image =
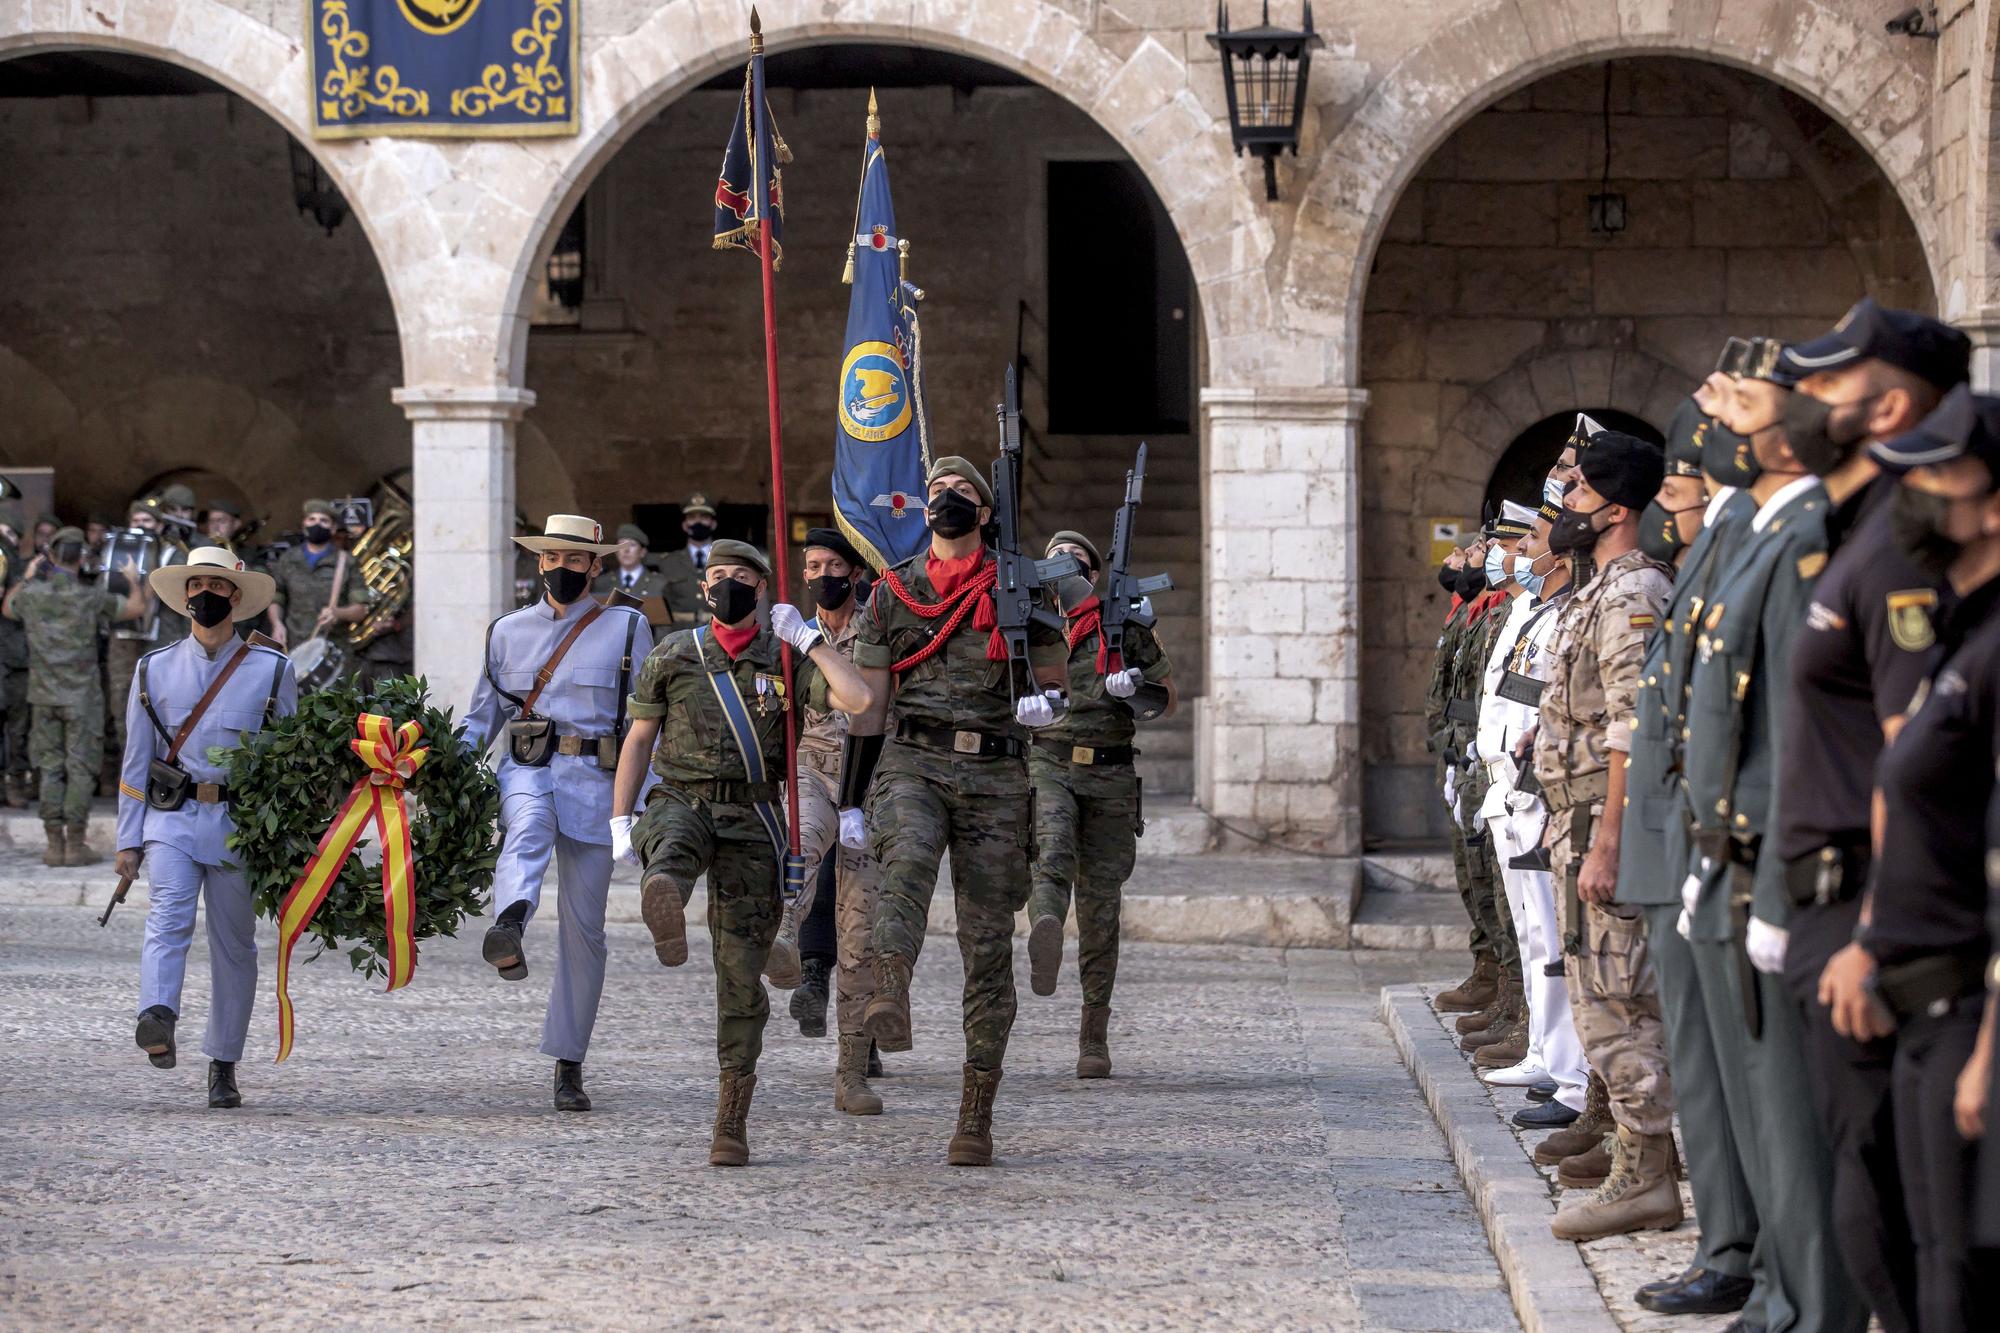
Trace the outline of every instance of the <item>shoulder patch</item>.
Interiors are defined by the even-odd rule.
[[[1937,602],[1937,592],[1928,588],[1889,592],[1886,597],[1888,627],[1893,641],[1898,648],[1908,652],[1921,652],[1932,646],[1936,640],[1930,614]]]
[[[1809,605],[1806,620],[1807,628],[1819,632],[1844,630],[1848,625],[1845,618],[1829,608],[1815,601]]]
[[[1657,616],[1650,614],[1635,614],[1629,617],[1629,627],[1636,630],[1641,629],[1653,629],[1658,623]]]
[[[1828,554],[1822,550],[1800,557],[1795,566],[1798,577],[1802,579],[1816,578],[1824,569],[1828,562]]]

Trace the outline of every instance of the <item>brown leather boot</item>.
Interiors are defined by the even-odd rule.
[[[1505,996],[1505,1002],[1497,1021],[1487,1029],[1468,1033],[1460,1039],[1460,1049],[1469,1053],[1512,1037],[1517,1028],[1525,1029],[1525,1005],[1519,994],[1509,991]]]
[[[883,1112],[882,1098],[869,1088],[866,1077],[871,1039],[865,1035],[841,1034],[835,1084],[835,1110],[852,1115],[877,1115]]]
[[[1557,1168],[1557,1182],[1563,1189],[1594,1189],[1602,1184],[1608,1176],[1618,1155],[1618,1139],[1616,1133],[1605,1133],[1595,1146],[1585,1152],[1562,1159]]]
[[[1461,1036],[1492,1027],[1499,1020],[1506,999],[1504,987],[1499,987],[1496,982],[1496,990],[1491,1000],[1478,1011],[1461,1015],[1454,1022],[1454,1028]]]
[[[913,1045],[909,993],[912,967],[910,961],[891,954],[878,954],[875,963],[876,989],[866,1008],[863,1020],[864,1033],[875,1040],[881,1051],[891,1053],[910,1051]]]
[[[103,856],[90,848],[87,841],[88,824],[73,824],[67,826],[66,833],[67,844],[64,864],[71,867],[88,866],[101,863]]]
[[[45,822],[45,830],[47,845],[41,861],[45,866],[60,867],[66,864],[67,858],[64,826],[59,822]]]
[[[1467,979],[1456,987],[1438,994],[1433,1001],[1434,1011],[1441,1013],[1474,1013],[1484,1008],[1498,994],[1498,968],[1490,955],[1481,954],[1475,957],[1473,971]]]
[[[1001,1077],[1002,1070],[980,1070],[968,1064],[963,1067],[963,1084],[961,1105],[956,1130],[948,1146],[948,1164],[955,1166],[990,1166],[993,1158],[991,1123],[994,1100]]]
[[[1648,1229],[1670,1230],[1684,1221],[1684,1209],[1672,1167],[1673,1149],[1671,1134],[1638,1134],[1621,1125],[1616,1132],[1621,1146],[1603,1185],[1589,1197],[1564,1203],[1551,1226],[1557,1239],[1583,1241]]]
[[[756,1082],[755,1073],[726,1068],[721,1071],[718,1104],[708,1163],[713,1166],[745,1166],[749,1159],[749,1147],[747,1141],[747,1113]]]
[[[1533,1155],[1535,1163],[1546,1166],[1554,1166],[1570,1157],[1589,1152],[1614,1127],[1610,1116],[1608,1088],[1593,1070],[1587,1086],[1587,1102],[1583,1114],[1568,1127],[1549,1136],[1535,1150]]]
[[[679,885],[666,873],[649,871],[642,878],[641,893],[642,918],[654,940],[657,960],[664,966],[675,967],[686,963],[689,955],[686,937],[685,908]]]
[[[1519,1064],[1527,1055],[1529,1044],[1528,1026],[1524,1015],[1521,1020],[1503,1040],[1482,1046],[1473,1053],[1473,1062],[1478,1068],[1493,1069],[1507,1069]]]
[[[1109,1007],[1084,1005],[1082,1012],[1076,1077],[1080,1079],[1109,1078],[1111,1070],[1111,1062],[1108,1049],[1108,1033]]]

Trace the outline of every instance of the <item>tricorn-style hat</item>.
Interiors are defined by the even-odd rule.
[[[519,536],[514,539],[517,545],[535,553],[583,551],[601,555],[615,551],[616,543],[604,543],[601,524],[589,518],[577,515],[553,514],[547,518],[544,534],[539,536]]]
[[[272,603],[275,581],[271,576],[248,568],[231,552],[221,547],[201,547],[190,552],[186,563],[165,566],[148,573],[148,582],[164,607],[178,614],[186,615],[186,584],[193,576],[218,576],[231,582],[241,591],[241,600],[231,616],[236,621],[248,620],[265,611]]]
[[[1666,435],[1666,471],[1668,475],[1701,477],[1702,438],[1708,418],[1690,396],[1681,401],[1669,423]]]

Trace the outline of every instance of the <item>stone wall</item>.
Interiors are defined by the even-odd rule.
[[[1725,335],[1750,332],[1795,337],[1825,328],[1864,292],[1888,303],[1930,308],[1934,303],[1918,237],[1888,185],[1847,134],[1806,102],[1752,76],[1676,59],[1635,59],[1580,67],[1538,82],[1476,116],[1439,149],[1396,205],[1367,293],[1362,366],[1371,401],[1362,431],[1365,808],[1372,836],[1417,838],[1436,825],[1420,709],[1445,602],[1429,563],[1428,519],[1476,516],[1492,465],[1519,431],[1551,413],[1617,407],[1663,428],[1676,400],[1709,370]],[[1610,189],[1626,196],[1627,228],[1614,238],[1591,234],[1587,202],[1603,172],[1602,110],[1607,69],[1611,80]]]

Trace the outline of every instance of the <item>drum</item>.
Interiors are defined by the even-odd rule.
[[[142,578],[162,565],[162,547],[158,534],[144,529],[130,528],[109,530],[102,540],[100,586],[109,591],[110,574],[129,560],[136,562]],[[156,599],[148,598],[148,613],[138,621],[121,623],[113,627],[112,636],[117,639],[153,642],[158,641],[160,608]]]
[[[303,694],[324,690],[338,681],[349,669],[345,649],[338,643],[323,637],[316,637],[307,641],[289,654],[294,666],[299,692]]]

